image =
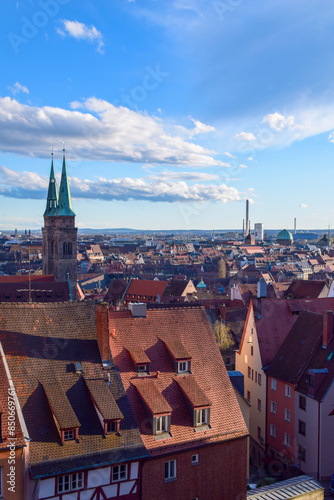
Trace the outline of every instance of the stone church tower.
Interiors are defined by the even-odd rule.
[[[72,205],[68,181],[64,148],[63,153],[63,160],[61,180],[58,194],[53,162],[53,151],[46,209],[44,213],[44,227],[42,228],[43,240],[43,274],[54,275],[55,282],[61,282],[68,281],[69,283],[72,300],[76,300],[77,296],[77,229],[75,226],[75,214],[72,209]]]

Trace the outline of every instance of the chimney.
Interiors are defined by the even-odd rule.
[[[333,311],[323,311],[323,348],[327,348],[328,345],[332,338],[333,334],[333,323],[334,325],[333,318]]]
[[[128,310],[130,310],[132,314],[133,318],[146,318],[147,304],[145,303],[129,303],[128,306]]]
[[[96,305],[96,312],[97,316],[96,321],[97,335],[97,339],[102,360],[102,361],[106,361],[110,359],[109,338],[109,303],[103,302]]]
[[[257,284],[257,298],[265,298],[267,295],[267,284],[264,278],[260,278]]]

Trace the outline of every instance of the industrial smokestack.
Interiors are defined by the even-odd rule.
[[[245,221],[243,218],[243,228],[242,233],[244,239],[245,237]]]
[[[294,218],[294,234],[296,234],[296,218]]]
[[[249,200],[246,200],[246,236],[248,235],[249,231],[250,227],[249,229]]]

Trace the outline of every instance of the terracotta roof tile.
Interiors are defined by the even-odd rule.
[[[51,410],[55,417],[61,429],[73,428],[80,427],[80,424],[66,395],[66,393],[63,387],[59,382],[54,379],[51,383],[44,383],[42,384],[46,394]]]
[[[209,406],[212,404],[210,400],[205,393],[198,384],[194,376],[189,375],[181,376],[174,378],[179,385],[181,389],[186,396],[194,407],[200,407]]]
[[[172,355],[174,359],[178,361],[178,360],[191,359],[191,356],[180,340],[176,338],[172,338],[174,339],[169,339],[164,341],[165,344],[168,350]]]
[[[146,354],[144,350],[139,347],[135,348],[128,349],[129,353],[135,364],[146,364],[150,363],[150,360]]]
[[[173,410],[161,393],[159,389],[155,380],[151,379],[147,379],[145,380],[131,380],[131,382],[137,389],[139,393],[142,398],[154,415],[170,413]]]
[[[123,419],[123,415],[118,406],[114,398],[109,385],[108,385],[106,380],[89,380],[85,379],[86,384],[88,388],[92,398],[101,414],[104,419],[109,420],[114,420]]]

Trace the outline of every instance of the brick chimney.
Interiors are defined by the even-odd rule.
[[[97,335],[97,339],[101,355],[102,361],[106,361],[110,359],[109,338],[109,303],[103,302],[96,305],[96,312],[97,316],[96,321]]]
[[[327,347],[333,336],[333,328],[334,324],[333,317],[333,311],[323,311],[323,348],[327,348]]]

